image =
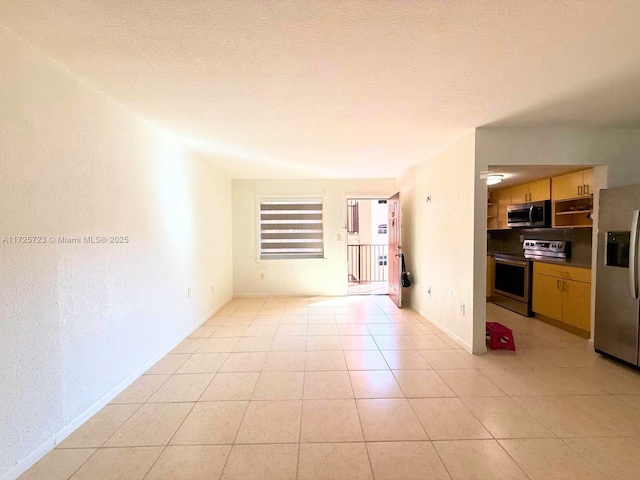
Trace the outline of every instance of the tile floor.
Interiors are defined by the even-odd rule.
[[[331,300],[324,298],[283,298],[235,299],[33,467],[21,478],[54,480],[267,479],[527,479],[640,479],[640,374],[595,354],[584,340],[533,319],[521,317],[491,304],[487,305],[488,317],[514,329],[517,352],[499,351],[473,357],[428,322],[410,310],[397,310],[386,297],[350,297]]]

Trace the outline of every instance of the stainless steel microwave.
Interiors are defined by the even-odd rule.
[[[545,201],[533,202],[522,204],[507,206],[507,223],[509,227],[529,227],[546,228],[551,227],[551,201]]]

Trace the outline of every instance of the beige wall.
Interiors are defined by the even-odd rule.
[[[402,216],[402,244],[413,284],[409,289],[403,289],[403,299],[429,320],[453,337],[466,349],[471,350],[473,345],[473,250],[471,246],[473,236],[474,168],[475,132],[470,132],[443,151],[410,170],[399,181],[398,186],[401,194]],[[464,303],[464,314],[460,311]]]
[[[48,240],[43,244],[0,244],[0,472],[0,477],[15,477],[144,370],[149,361],[172,346],[232,295],[231,228],[231,182],[227,177],[160,132],[130,114],[0,28],[0,113],[0,236],[38,235]],[[127,244],[59,244],[49,241],[50,236],[129,236]],[[192,298],[187,297],[187,287],[192,287]]]
[[[395,179],[331,179],[313,180],[301,179],[297,180],[233,180],[233,251],[234,293],[240,295],[275,294],[302,295],[345,295],[347,286],[346,240],[346,202],[348,197],[359,198],[365,197],[386,198],[395,193]],[[259,196],[304,197],[324,197],[324,207],[325,259],[276,260],[258,260],[258,231],[257,204]],[[339,233],[341,240],[336,240]]]

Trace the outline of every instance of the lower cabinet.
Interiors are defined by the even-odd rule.
[[[554,277],[538,274],[534,270],[533,287],[533,296],[532,307],[533,311],[550,318],[561,321],[562,317],[562,302],[563,298],[561,286],[561,280]]]
[[[532,309],[535,313],[581,330],[586,333],[590,332],[591,322],[591,295],[590,270],[559,265],[547,264],[536,262],[534,264]]]

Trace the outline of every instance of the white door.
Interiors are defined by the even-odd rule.
[[[401,235],[400,212],[400,194],[397,193],[387,200],[388,210],[388,295],[400,309],[402,302],[401,281]]]

